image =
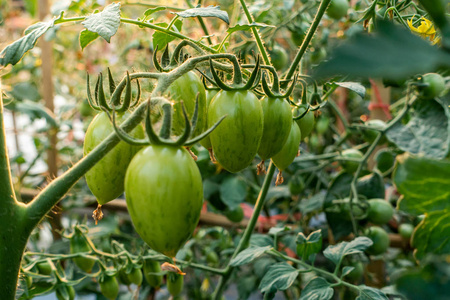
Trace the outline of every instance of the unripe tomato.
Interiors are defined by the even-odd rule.
[[[144,276],[145,279],[150,286],[154,288],[158,288],[162,285],[162,281],[163,279],[162,275],[155,275],[152,273],[160,273],[161,269],[160,265],[158,261],[149,260],[145,260],[143,268]]]
[[[293,42],[297,47],[301,46],[302,43],[306,35],[304,31],[298,30],[291,32],[291,38]]]
[[[139,148],[131,145],[122,141],[107,154],[86,173],[85,177],[89,188],[97,199],[98,203],[102,205],[116,198],[122,194],[124,190],[124,178],[127,166]],[[107,137],[111,134],[114,130],[109,118],[105,112],[101,112],[95,117],[90,124],[86,132],[83,149],[84,155],[86,155],[91,151]],[[144,138],[144,133],[143,128],[139,125],[130,133],[137,138]],[[118,114],[116,119],[118,124],[122,121],[127,118],[129,113]]]
[[[174,257],[178,251],[192,234],[199,220],[203,199],[202,179],[197,166],[188,151],[181,147],[162,145],[151,145],[139,151],[130,163],[125,176],[125,189],[127,205],[131,218],[137,232],[146,243],[153,249],[170,257]]]
[[[320,117],[317,122],[316,125],[316,130],[318,134],[323,134],[328,131],[330,122],[330,119],[327,117]]]
[[[411,224],[403,223],[402,225],[401,223],[398,229],[399,233],[402,238],[406,240],[410,240],[414,230],[415,229],[413,225]]]
[[[52,270],[51,265],[46,261],[42,262],[41,262],[37,264],[36,265],[38,270],[40,274],[45,275],[50,275]]]
[[[314,113],[310,110],[307,114],[300,119],[296,120],[297,123],[300,129],[302,140],[310,134],[314,127],[315,121]],[[301,106],[294,108],[294,109],[293,113],[294,117],[303,114],[306,110],[306,106],[302,105]]]
[[[359,165],[359,162],[353,161],[341,161],[340,163],[344,170],[349,173],[355,173]],[[363,158],[363,154],[359,150],[353,149],[347,149],[342,152],[342,156],[345,158],[350,158],[361,159]]]
[[[393,218],[394,210],[390,203],[386,201],[383,199],[372,199],[368,201],[369,205],[368,214],[368,220],[373,223],[379,225],[385,224],[386,223]]]
[[[313,64],[317,64],[319,63],[326,58],[327,54],[327,53],[324,47],[318,47],[320,48],[315,48],[314,51],[312,51],[310,55],[311,61]]]
[[[210,249],[207,253],[206,256],[206,260],[209,265],[213,265],[214,266],[218,264],[219,262],[219,258],[216,252]]]
[[[218,90],[206,90],[206,111],[207,111],[211,102],[214,97],[218,92]],[[200,143],[203,147],[207,149],[211,149],[212,147],[210,139],[210,138],[209,134],[208,136],[201,140]],[[209,124],[206,122],[207,127],[209,128]],[[213,125],[215,124],[210,124]]]
[[[289,180],[288,185],[290,192],[292,195],[296,195],[302,193],[305,187],[305,183],[302,177],[300,176],[294,176]]]
[[[359,262],[354,262],[349,265],[354,267],[354,268],[351,272],[344,276],[344,278],[352,282],[356,282],[361,280],[364,272],[364,267],[363,263],[358,261]]]
[[[233,222],[238,223],[242,221],[244,217],[244,212],[242,208],[243,207],[238,206],[237,208],[233,210],[229,210],[225,211],[225,215],[229,220]]]
[[[421,94],[423,98],[428,99],[432,99],[439,96],[445,89],[445,80],[440,74],[434,73],[428,73],[423,75],[423,83],[429,84],[428,85],[428,86],[421,89]]]
[[[274,155],[280,152],[288,137],[292,126],[292,112],[289,104],[285,99],[271,98],[266,96],[261,99],[261,103],[263,111],[264,118],[263,134],[259,148],[258,153],[262,160],[266,160],[270,158]]]
[[[287,66],[289,58],[288,59],[288,54],[285,49],[277,45],[275,45],[270,53],[272,65],[278,70],[282,70]]]
[[[383,253],[386,252],[389,246],[390,242],[389,237],[386,231],[380,227],[374,226],[372,226],[366,230],[365,235],[373,241],[373,245],[367,249],[367,253],[368,253],[372,255],[378,255]]]
[[[332,0],[326,11],[326,14],[330,17],[336,20],[338,20],[346,16],[349,8],[349,4],[347,0]]]
[[[346,198],[342,199],[343,204],[340,206],[341,210],[341,214],[342,218],[349,221],[352,219],[352,214],[355,219],[360,219],[364,216],[365,212],[360,206],[358,201],[357,203],[354,198],[353,201],[351,208],[350,205],[350,200],[347,196]]]
[[[373,130],[369,130],[371,129],[365,130],[363,131],[363,135],[365,140],[370,143],[373,143],[379,133],[379,130],[384,130],[387,126],[385,122],[381,120],[377,119],[373,119],[366,122],[365,125],[366,125],[375,129]],[[385,135],[384,134],[379,143],[380,144],[384,144],[387,140]]]
[[[394,165],[396,156],[391,152],[385,149],[380,149],[376,154],[374,160],[375,160],[377,169],[384,173],[391,169]]]
[[[115,276],[110,276],[105,274],[99,281],[100,287],[100,289],[102,293],[107,299],[114,300],[116,299],[119,293],[119,285]]]
[[[66,285],[62,285],[56,289],[56,296],[58,300],[74,300],[76,295],[75,290],[73,287],[73,286]]]
[[[192,71],[184,74],[172,83],[167,90],[167,94],[170,94],[170,98],[174,101],[173,109],[172,130],[175,135],[179,135],[184,131],[185,125],[185,121],[182,110],[181,102],[182,100],[190,119],[194,113],[197,94],[199,93],[198,106],[198,116],[196,128],[192,134],[193,137],[202,133],[206,127],[206,94],[204,86],[200,78]]]
[[[298,127],[296,122],[291,121],[291,130],[288,138],[281,151],[272,157],[272,160],[276,167],[281,171],[285,170],[294,160],[298,153],[299,146],[301,139],[301,133]]]
[[[141,270],[138,268],[133,268],[128,274],[125,268],[119,271],[119,279],[123,284],[127,285],[134,284],[138,286],[140,286],[142,283],[143,278]]]
[[[258,150],[261,140],[263,132],[263,112],[259,99],[250,91],[220,91],[213,99],[208,110],[208,124],[215,124],[223,115],[228,115],[222,122],[210,135],[211,142],[216,159],[224,168],[230,172],[237,172],[242,170],[249,166],[253,160]]]
[[[76,228],[73,236],[70,240],[70,252],[73,254],[78,253],[89,252],[92,250],[91,249],[87,242],[80,232],[77,230],[80,230]],[[81,257],[74,257],[73,260],[78,267],[82,270],[87,273],[91,272],[92,269],[95,263],[95,260],[89,258],[83,257],[79,256]]]
[[[178,295],[182,293],[184,280],[183,275],[181,275],[174,273],[169,273],[167,276],[167,288],[170,294],[174,297],[178,296]]]

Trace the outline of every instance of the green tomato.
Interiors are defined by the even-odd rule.
[[[377,169],[384,173],[391,169],[394,165],[396,156],[391,152],[390,151],[385,149],[380,149],[376,154],[374,158],[376,165]]]
[[[167,276],[167,288],[170,294],[174,297],[178,296],[178,295],[182,293],[184,280],[183,275],[181,275],[174,273],[169,273]]]
[[[434,73],[428,73],[423,75],[423,83],[429,84],[428,85],[428,86],[421,89],[421,96],[426,99],[432,99],[439,96],[445,89],[445,80],[440,74]]]
[[[276,167],[281,171],[285,170],[294,160],[298,153],[299,146],[301,139],[301,133],[299,128],[296,122],[291,121],[291,130],[288,138],[281,151],[272,157],[272,160]]]
[[[288,186],[291,194],[293,195],[297,195],[303,192],[303,191],[305,187],[305,183],[302,177],[300,176],[294,176],[292,177],[291,177],[288,183]]]
[[[124,178],[127,166],[139,148],[122,141],[117,145],[86,173],[86,181],[90,190],[97,199],[98,203],[102,205],[110,201],[115,199],[124,192]],[[88,128],[85,137],[83,151],[85,156],[90,152],[115,130],[114,129],[106,112],[101,112],[93,119]],[[144,133],[143,128],[139,125],[130,133],[137,138],[144,138]],[[118,124],[130,115],[126,113],[124,114],[118,114],[116,119]]]
[[[264,117],[263,134],[259,148],[258,153],[262,160],[267,160],[279,152],[280,152],[288,137],[292,126],[292,112],[289,103],[284,99],[266,97],[261,98],[261,102]]]
[[[327,117],[320,117],[317,122],[316,125],[316,129],[317,133],[322,135],[323,134],[328,131],[330,122],[330,119]]]
[[[99,282],[101,292],[107,299],[114,300],[116,299],[119,293],[119,285],[117,280],[115,276],[111,276],[104,274],[103,278],[100,279]]]
[[[385,122],[381,120],[377,119],[373,119],[366,122],[365,125],[369,127],[374,128],[374,130],[369,129],[367,130],[363,130],[363,135],[366,141],[370,143],[373,143],[378,135],[379,134],[379,130],[384,130],[387,126]],[[387,142],[386,136],[384,135],[383,135],[379,143],[379,144],[383,144]]]
[[[385,224],[386,223],[393,218],[394,210],[390,203],[386,201],[383,199],[372,199],[368,201],[369,205],[368,214],[368,220],[373,223],[379,225]]]
[[[415,227],[411,224],[404,223],[399,226],[398,231],[401,237],[406,240],[410,240],[415,228],[413,228]]]
[[[364,267],[363,263],[358,261],[359,262],[353,262],[349,265],[351,266],[355,267],[354,268],[351,272],[344,276],[344,278],[352,282],[357,282],[361,280],[364,273]]]
[[[45,261],[43,262],[39,262],[41,263],[36,264],[38,270],[40,274],[45,275],[50,275],[52,271],[52,268],[49,262]]]
[[[306,35],[305,32],[304,32],[300,30],[296,30],[291,32],[291,38],[293,42],[297,47],[301,46],[302,43]]]
[[[355,199],[353,199],[353,203],[350,210],[350,199],[347,197],[341,200],[344,202],[340,207],[341,211],[341,215],[343,219],[350,221],[352,214],[355,219],[361,219],[365,215],[365,211],[361,208],[360,203],[355,201]]]
[[[233,222],[238,223],[242,221],[244,217],[244,213],[242,207],[238,206],[237,208],[233,210],[229,210],[225,211],[225,215],[229,220]]]
[[[125,190],[127,206],[133,223],[137,232],[146,243],[153,249],[170,257],[175,257],[177,252],[191,236],[199,220],[203,199],[202,179],[198,167],[186,149],[180,147],[161,145],[151,145],[139,151],[130,163],[125,176]]]
[[[347,12],[349,8],[349,4],[347,0],[332,0],[326,11],[326,14],[330,17],[336,20],[339,20],[347,15]]]
[[[134,284],[138,286],[140,286],[142,283],[143,278],[141,270],[138,268],[133,268],[128,274],[125,268],[121,270],[120,270],[118,276],[119,274],[119,279],[123,284],[128,285]]]
[[[56,290],[56,296],[58,300],[74,300],[76,295],[75,290],[73,287],[74,286],[65,285],[61,285],[63,286],[59,286]]]
[[[234,173],[242,170],[249,166],[253,160],[258,150],[263,133],[263,112],[259,99],[250,91],[220,91],[213,99],[208,110],[208,124],[214,124],[223,116],[227,115],[220,125],[210,134],[211,143],[217,161],[227,170]]]
[[[210,104],[215,95],[218,93],[218,90],[206,90],[206,107],[208,111],[208,109]],[[203,139],[199,142],[203,147],[207,149],[211,149],[212,147],[210,137],[209,135]],[[207,126],[209,129],[209,126],[207,122]],[[212,125],[214,125],[213,123]]]
[[[309,135],[312,131],[314,127],[315,121],[314,112],[310,110],[300,119],[296,120],[297,123],[300,129],[302,140]],[[303,114],[306,110],[306,106],[305,105],[301,105],[298,107],[294,108],[293,115],[295,117]]]
[[[325,48],[321,47],[319,48],[315,48],[314,51],[312,51],[310,55],[311,61],[313,64],[317,64],[319,63],[326,58],[327,54]]]
[[[156,275],[152,273],[161,273],[161,269],[160,264],[158,261],[149,260],[145,260],[143,268],[144,273],[144,277],[147,282],[151,287],[156,288],[160,287],[162,284],[163,276],[161,275]]]
[[[282,70],[287,66],[288,62],[289,59],[288,54],[285,49],[277,45],[275,45],[272,50],[271,52],[270,50],[271,61],[276,70]]]
[[[74,254],[79,253],[88,252],[92,251],[89,245],[79,230],[79,229],[76,228],[74,234],[70,240],[70,253]],[[95,263],[95,260],[89,258],[83,257],[79,256],[81,257],[74,257],[73,260],[76,265],[82,270],[87,273],[90,273]]]
[[[201,134],[206,128],[206,94],[204,86],[200,78],[192,71],[190,71],[180,77],[171,84],[167,90],[167,94],[174,102],[173,108],[172,131],[174,135],[179,135],[184,131],[185,125],[185,121],[182,110],[181,101],[182,101],[186,109],[187,114],[191,118],[194,112],[197,94],[199,93],[198,106],[198,116],[196,128],[192,134],[192,138]]]
[[[354,149],[347,149],[342,152],[342,156],[345,158],[363,159],[363,153],[358,150]],[[351,173],[355,173],[359,165],[359,163],[355,161],[341,161],[341,165],[346,172]]]
[[[374,226],[372,226],[366,230],[365,235],[373,241],[373,245],[367,249],[367,253],[371,254],[372,255],[379,255],[387,251],[388,248],[390,243],[389,236],[385,230],[380,227]]]
[[[209,265],[213,265],[213,266],[218,264],[219,262],[219,258],[216,252],[210,249],[209,250],[206,255],[206,260]]]

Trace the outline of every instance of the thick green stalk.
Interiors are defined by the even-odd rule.
[[[257,200],[254,211],[241,239],[231,258],[232,259],[237,256],[240,252],[248,247],[250,238],[256,225],[259,216],[262,208],[263,208],[266,196],[270,186],[276,168],[272,161],[271,161]],[[220,279],[213,296],[213,299],[217,300],[220,299],[223,292],[228,281],[232,274],[234,267],[228,265],[225,269],[225,271],[223,275]]]

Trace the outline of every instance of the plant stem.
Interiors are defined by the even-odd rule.
[[[276,168],[272,161],[271,161],[266,175],[258,197],[256,203],[253,213],[249,222],[240,241],[231,258],[232,259],[237,256],[240,252],[248,247],[249,241],[254,229],[256,224],[262,208],[263,208],[266,196],[272,181],[273,176]],[[215,291],[213,295],[213,299],[219,300],[232,273],[234,267],[228,265],[225,269],[223,276],[220,279]]]

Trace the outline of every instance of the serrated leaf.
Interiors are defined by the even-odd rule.
[[[348,89],[354,92],[360,96],[362,98],[364,98],[366,93],[366,90],[364,86],[359,83],[355,82],[333,82],[333,84],[337,85],[344,88]]]
[[[241,25],[239,24],[234,26],[227,29],[227,33],[231,34],[237,31],[249,31],[253,28],[261,28],[272,27],[276,27],[271,25],[261,23],[257,23],[253,22],[252,24],[247,24]]]
[[[266,246],[264,247],[251,247],[246,249],[241,252],[234,258],[230,261],[230,265],[233,266],[238,266],[246,264],[251,262],[257,258],[261,256],[267,251],[271,249],[271,247],[270,246]]]
[[[302,289],[300,300],[328,300],[332,298],[334,293],[334,291],[330,284],[324,279],[320,277],[316,277],[309,281],[303,290]]]
[[[286,226],[282,226],[284,227],[271,227],[269,230],[268,234],[274,236],[276,236],[278,233],[288,231],[290,230],[290,228]]]
[[[344,268],[343,266],[341,277],[343,277],[347,275],[352,272],[355,268],[354,266],[345,266]]]
[[[145,16],[143,17],[147,17],[154,13],[161,11],[166,10],[166,7],[156,7],[154,8],[150,8],[145,11],[143,15]]]
[[[102,37],[109,43],[112,36],[116,34],[120,24],[120,3],[113,3],[103,8],[105,9],[101,12],[93,14],[87,17],[82,23],[86,29],[92,32],[97,33]]]
[[[0,65],[5,67],[9,64],[14,65],[18,63],[25,53],[34,48],[34,47],[37,42],[38,38],[45,34],[48,30],[54,26],[54,20],[46,22],[40,22],[33,25],[29,27],[26,31],[26,35],[9,45],[4,48],[0,54]]]
[[[336,48],[332,54],[330,60],[326,61],[318,66],[314,73],[315,78],[346,74],[352,76],[387,78],[388,79],[402,79],[415,74],[421,74],[434,71],[441,67],[450,67],[450,55],[436,46],[432,46],[426,41],[400,26],[380,19],[377,23],[377,32],[369,35],[365,32],[357,33],[348,41],[341,46]]]
[[[99,37],[99,34],[94,32],[92,32],[86,29],[85,29],[80,32],[79,39],[80,47],[81,47],[83,51],[85,47],[97,38]]]
[[[449,152],[450,142],[450,113],[447,104],[438,99],[433,99],[429,100],[416,102],[411,120],[404,126],[400,121],[387,131],[386,135],[389,140],[395,144],[402,150],[415,154],[420,154],[430,158],[436,158],[441,159],[446,157]]]
[[[176,39],[177,38],[173,36],[159,31],[157,31],[152,35],[153,41],[153,46],[155,49],[157,45],[159,49],[163,49],[167,44]],[[171,31],[179,32],[181,30],[182,26],[182,21],[180,20],[176,20],[174,24],[174,26],[172,26]],[[157,23],[159,24],[154,24],[165,28],[169,25],[166,23]]]
[[[360,295],[355,299],[358,300],[389,300],[389,299],[384,293],[377,289],[361,285],[360,288]]]
[[[366,237],[358,237],[350,242],[342,242],[338,244],[329,246],[323,251],[324,256],[332,261],[336,264],[340,263],[339,262],[344,256],[352,254],[360,253],[364,251],[372,245],[373,243],[371,239]]]
[[[313,232],[307,237],[301,232],[298,234],[296,242],[297,244],[297,252],[301,257],[304,260],[308,259],[312,254],[315,254],[319,252],[322,248],[322,237],[321,230],[318,230]]]
[[[223,181],[220,187],[220,197],[224,204],[226,204],[230,210],[236,209],[245,199],[247,195],[247,186],[246,182],[242,179],[238,177],[232,176],[234,177],[229,177]]]
[[[260,283],[259,288],[263,293],[278,290],[285,290],[289,288],[293,283],[297,277],[299,273],[299,271],[288,264],[284,262],[278,263],[270,267],[268,271],[263,278]]]
[[[182,12],[173,12],[176,14],[181,17],[185,18],[200,17],[215,17],[220,19],[228,24],[229,24],[229,20],[228,13],[225,11],[221,10],[219,6],[215,6],[211,5],[212,6],[205,7],[201,7],[189,9]]]

